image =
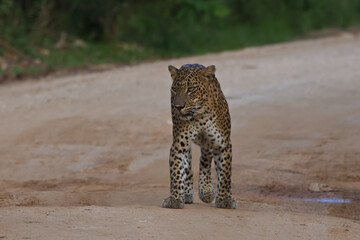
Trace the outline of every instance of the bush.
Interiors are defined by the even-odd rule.
[[[360,0],[204,0],[139,0],[135,1],[125,0],[108,0],[104,1],[90,0],[0,0],[0,16],[1,42],[8,44],[22,54],[33,58],[40,59],[45,63],[56,65],[76,65],[90,63],[125,61],[147,57],[153,55],[176,56],[240,48],[245,46],[277,42],[291,39],[308,31],[329,27],[345,28],[360,23]],[[87,43],[87,48],[74,50],[75,41],[82,41]],[[8,50],[3,43],[0,47],[0,57],[5,55]],[[134,46],[131,51],[126,47],[118,46]],[[44,54],[43,48],[52,54]]]

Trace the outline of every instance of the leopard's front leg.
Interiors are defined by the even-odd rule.
[[[215,206],[219,208],[227,208],[234,209],[238,206],[232,195],[231,185],[232,157],[232,146],[229,138],[229,142],[216,151],[214,152],[214,156],[215,164],[217,175],[217,193],[215,201]]]
[[[169,164],[170,166],[170,196],[162,201],[162,207],[167,208],[184,208],[185,198],[185,185],[186,173],[187,169],[184,168],[191,166],[191,160],[189,159],[190,147],[189,141],[184,139],[178,138],[180,139],[175,139],[171,147],[170,152]]]

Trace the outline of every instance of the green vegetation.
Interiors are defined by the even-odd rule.
[[[35,72],[66,67],[119,62],[129,62],[153,58],[171,57],[242,48],[246,46],[264,44],[290,40],[309,31],[325,28],[346,28],[350,26],[360,24],[360,0],[199,0],[107,0],[103,1],[93,0],[0,0],[0,74],[17,75],[23,72]]]

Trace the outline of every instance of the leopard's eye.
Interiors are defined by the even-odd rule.
[[[189,94],[193,93],[196,89],[196,87],[189,87],[187,91],[187,94]]]

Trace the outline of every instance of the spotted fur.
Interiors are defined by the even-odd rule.
[[[169,166],[170,164],[170,196],[162,201],[162,207],[169,208],[183,208],[185,203],[193,203],[193,173],[191,167],[191,142],[195,143],[201,147],[201,152],[199,174],[199,197],[203,202],[210,203],[215,199],[215,206],[221,208],[236,208],[237,204],[232,196],[231,185],[231,175],[232,147],[230,137],[231,123],[229,111],[227,102],[221,90],[220,85],[215,75],[215,66],[213,65],[207,67],[197,64],[188,64],[181,66],[179,70],[173,66],[169,65],[169,71],[173,80],[171,91],[171,109],[173,125],[173,141],[170,151]],[[214,158],[215,167],[217,174],[217,190],[216,194],[212,183],[211,170],[211,165]]]

